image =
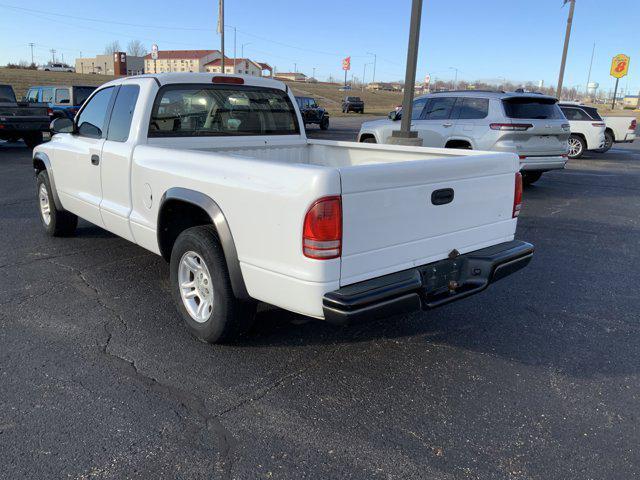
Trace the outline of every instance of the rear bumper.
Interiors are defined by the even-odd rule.
[[[616,141],[615,143],[632,143],[636,138],[636,134],[634,133],[629,133],[625,135],[625,139],[623,140]]]
[[[24,119],[11,119],[11,117],[3,117],[0,121],[0,133],[15,134],[34,132],[48,131],[50,122],[48,118]]]
[[[345,324],[356,321],[367,320],[420,310],[428,310],[469,296],[484,290],[488,285],[525,267],[531,260],[534,249],[532,244],[514,240],[444,260],[347,286],[325,294],[323,298],[323,309],[325,321],[336,324]]]
[[[528,156],[520,160],[520,166],[521,170],[528,171],[541,170],[545,171],[565,168],[568,158],[560,155],[556,156]]]

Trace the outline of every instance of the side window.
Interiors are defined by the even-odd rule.
[[[568,108],[566,107],[561,109],[565,116],[568,120],[577,121],[581,121],[592,120],[583,110],[576,108]]]
[[[428,98],[421,98],[414,101],[412,107],[412,120],[416,120],[420,119],[423,112],[425,106],[428,100]]]
[[[482,119],[487,117],[489,106],[489,100],[487,99],[466,97],[468,98],[459,99],[455,106],[452,118],[457,119]]]
[[[107,140],[121,142],[125,142],[128,138],[134,111],[140,88],[136,85],[125,85],[120,87],[115,100],[107,135]]]
[[[70,98],[69,89],[67,88],[58,88],[60,89],[56,89],[55,96],[55,103],[58,104],[69,104],[70,102]]]
[[[423,113],[422,119],[429,120],[440,120],[449,119],[454,105],[456,101],[456,97],[438,97],[432,98]]]
[[[85,106],[78,117],[78,131],[79,135],[94,138],[102,138],[106,123],[108,109],[113,91],[113,87],[108,87],[101,90],[94,95]]]
[[[38,102],[38,90],[39,89],[35,88],[29,90],[26,97],[26,101],[30,103],[34,103]]]
[[[51,102],[53,99],[54,93],[54,89],[52,88],[43,88],[42,91],[42,102]]]

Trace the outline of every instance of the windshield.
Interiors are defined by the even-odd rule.
[[[509,118],[524,119],[561,119],[563,115],[555,99],[530,97],[516,97],[514,98],[504,99],[503,102],[505,113]]]
[[[244,86],[210,85],[171,85],[162,88],[156,98],[151,116],[149,132],[149,137],[204,136],[278,135],[290,135],[299,134],[296,112],[288,96],[284,91],[277,89]]]
[[[81,106],[96,88],[97,87],[76,86],[78,87],[73,87],[73,96],[74,106]]]
[[[357,102],[361,101],[360,97],[347,97],[347,101],[353,102]]]
[[[15,95],[13,90],[11,86],[7,85],[0,85],[0,102],[8,102],[15,103],[16,101]]]

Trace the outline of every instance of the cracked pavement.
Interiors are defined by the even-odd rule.
[[[29,150],[0,142],[0,468],[2,478],[155,479],[341,478],[427,479],[627,479],[640,475],[638,412],[640,408],[640,300],[636,287],[640,282],[640,150],[635,145],[571,163],[567,171],[547,174],[532,188],[527,189],[517,237],[536,244],[536,256],[529,267],[478,295],[434,311],[340,329],[267,306],[261,307],[255,327],[243,344],[211,347],[192,338],[180,322],[170,298],[167,266],[161,258],[83,221],[75,237],[51,239],[39,227]],[[336,119],[331,130],[309,136],[349,137],[359,119]]]

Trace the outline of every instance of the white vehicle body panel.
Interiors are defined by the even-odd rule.
[[[587,150],[596,150],[602,148],[605,143],[605,132],[606,128],[604,125],[600,126],[595,126],[594,124],[602,123],[595,121],[574,121],[568,120],[570,125],[571,133],[576,133],[583,136],[587,145]]]
[[[88,139],[72,134],[55,134],[51,142],[38,146],[34,152],[48,155],[62,207],[153,252],[159,253],[157,222],[163,196],[169,189],[180,188],[196,191],[213,199],[223,213],[232,235],[246,289],[251,297],[304,315],[323,318],[322,295],[352,283],[441,259],[455,249],[463,253],[514,239],[516,220],[512,218],[515,174],[519,169],[518,156],[512,153],[484,152],[306,140],[303,128],[299,135],[218,137],[148,138],[151,109],[159,88],[154,77],[140,76],[112,81],[108,85],[139,85],[140,90],[127,142]],[[320,197],[341,195],[343,204],[343,257],[321,261],[303,256],[301,247],[304,218],[310,206]],[[162,83],[211,83],[212,74],[182,74],[157,75]],[[443,188],[454,188],[455,199],[447,205],[433,206],[430,199],[432,191]],[[246,85],[286,89],[281,82],[253,77],[243,77]],[[91,165],[90,156],[95,153],[101,156],[100,166]],[[302,125],[293,94],[287,90]]]
[[[631,122],[635,117],[614,116],[602,117],[606,124],[606,128],[612,130],[614,137],[614,142],[633,142],[636,137],[636,132],[631,126]]]

